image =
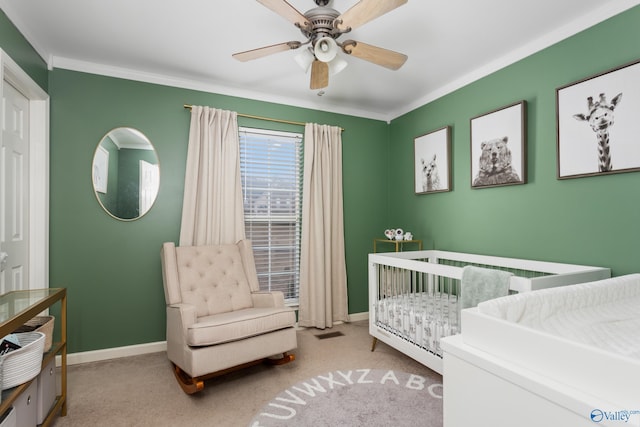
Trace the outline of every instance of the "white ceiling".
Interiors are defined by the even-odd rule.
[[[62,68],[114,76],[384,120],[390,120],[462,86],[638,4],[640,0],[414,0],[355,30],[346,37],[407,54],[409,58],[401,70],[392,71],[353,57],[346,57],[350,65],[341,73],[332,77],[323,97],[309,89],[309,79],[294,61],[295,50],[243,63],[231,58],[232,53],[293,40],[305,41],[300,31],[280,16],[253,0],[0,0],[0,7],[51,67]],[[316,6],[313,0],[289,0],[290,4],[303,13]],[[328,4],[342,13],[354,4],[357,0],[333,0]]]

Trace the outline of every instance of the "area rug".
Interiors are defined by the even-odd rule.
[[[442,427],[442,384],[427,379],[419,375],[389,370],[356,369],[358,370],[336,371],[314,377],[292,386],[282,392],[260,410],[250,423],[249,427],[361,426],[374,427],[403,426]]]

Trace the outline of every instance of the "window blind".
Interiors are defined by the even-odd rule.
[[[300,254],[300,241],[302,185],[302,134],[246,128],[240,128],[240,155],[246,237],[252,241],[258,276],[261,290],[272,291],[283,291],[287,304],[296,304],[298,300]]]

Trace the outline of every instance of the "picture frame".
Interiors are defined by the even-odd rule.
[[[526,184],[527,164],[526,158],[527,146],[527,124],[526,101],[522,100],[470,119],[471,143],[471,188],[483,188],[510,185]]]
[[[638,119],[640,111],[640,87],[637,83],[640,79],[640,59],[632,62],[566,85],[556,89],[557,170],[557,178],[562,179],[630,172],[640,170],[640,145],[637,141],[640,130],[640,123]]]
[[[414,186],[415,194],[427,194],[445,192],[451,191],[451,126],[446,126],[439,129],[435,130],[414,138]]]

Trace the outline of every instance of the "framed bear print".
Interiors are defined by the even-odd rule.
[[[637,117],[640,112],[640,60],[567,85],[556,90],[557,154],[557,178],[561,179],[610,174],[640,170],[640,145],[637,141],[640,130],[640,122]]]
[[[447,126],[418,137],[414,138],[414,156],[415,190],[415,194],[425,194],[451,191],[450,127]]]
[[[471,188],[482,188],[507,185],[526,184],[526,102],[524,100],[470,119],[471,135]]]

